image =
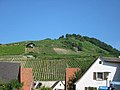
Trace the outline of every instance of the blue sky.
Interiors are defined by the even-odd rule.
[[[120,37],[119,39],[120,31],[120,0],[0,0],[0,43],[7,43],[23,41],[28,40],[42,40],[46,38],[50,38],[54,39],[60,37],[58,36],[64,35],[68,33],[71,34],[73,33],[96,38],[120,50]]]

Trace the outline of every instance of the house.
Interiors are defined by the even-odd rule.
[[[99,57],[91,66],[86,72],[75,84],[75,86],[76,90],[89,90],[89,87],[93,88],[97,88],[95,89],[97,90],[102,87],[103,87],[103,88],[107,86],[107,87],[111,86],[115,88],[115,90],[120,90],[120,58],[105,58]],[[101,90],[103,90],[102,88]]]
[[[68,87],[69,80],[73,78],[76,71],[77,72],[81,69],[77,68],[66,68],[66,73],[65,84],[66,90],[68,90],[68,88],[69,86]]]
[[[25,53],[38,52],[38,48],[36,46],[36,44],[35,44],[31,42],[32,43],[28,43],[25,48]]]
[[[65,83],[62,81],[58,81],[55,83],[54,84],[51,88],[53,89],[51,90],[65,90]]]
[[[7,83],[12,80],[14,80],[14,79],[19,81],[20,82],[24,84],[23,87],[23,89],[21,90],[31,90],[33,86],[33,83],[32,70],[31,68],[21,68],[21,67],[20,63],[5,62],[0,62],[0,80],[5,83]]]
[[[65,81],[34,81],[34,85],[35,83],[34,88],[35,89],[45,86],[45,87],[49,87],[53,89],[51,90],[65,90]]]

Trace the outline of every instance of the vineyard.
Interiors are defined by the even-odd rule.
[[[21,63],[21,66],[27,68],[32,68],[33,72],[34,80],[50,81],[57,80],[64,80],[65,76],[65,72],[66,68],[70,67],[73,68],[80,68],[80,69],[83,73],[94,61],[98,56],[112,56],[116,57],[116,55],[120,55],[120,51],[114,49],[108,45],[95,39],[86,37],[81,37],[80,35],[76,35],[75,34],[71,35],[66,35],[64,38],[64,36],[58,39],[52,40],[48,38],[48,39],[37,41],[29,41],[7,44],[0,45],[0,61],[12,62],[16,62]],[[25,46],[30,44],[28,43],[34,43],[35,45],[35,46],[31,48]],[[29,58],[32,56],[34,58]],[[97,42],[99,43],[94,43]],[[109,48],[106,47],[108,46]],[[103,46],[100,46],[101,45]]]
[[[0,56],[0,61],[4,61],[15,62],[21,63],[21,66],[27,68],[32,68],[33,70],[34,81],[35,80],[49,81],[58,80],[64,80],[65,76],[65,69],[68,67],[78,67],[84,70],[96,59],[88,57],[86,58],[81,58],[69,59],[65,58],[67,59],[62,59],[56,60],[58,59],[50,60],[42,60],[41,58],[35,59],[31,59],[23,57],[25,56],[19,55],[10,55],[8,56]]]

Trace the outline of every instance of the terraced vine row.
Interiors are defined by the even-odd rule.
[[[33,67],[33,73],[34,71],[33,75],[35,80],[63,80],[63,78],[65,75],[66,62],[65,64],[64,61],[65,60],[41,60],[37,59],[39,60],[30,60],[26,62],[26,66],[24,67]]]
[[[10,56],[4,57],[5,56],[0,56],[0,61],[16,62],[21,63],[22,67],[28,68],[32,68],[33,70],[34,81],[35,80],[49,81],[58,80],[64,80],[65,78],[65,69],[68,67],[79,68],[86,69],[93,61],[91,60],[95,60],[94,59],[89,58],[85,60],[83,58],[69,59],[50,60],[33,59],[28,59],[22,56],[22,55],[20,56],[16,56],[12,55],[14,56]]]

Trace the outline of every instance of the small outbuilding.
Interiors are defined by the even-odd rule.
[[[26,48],[34,48],[36,45],[33,43],[28,43],[26,46]]]
[[[31,42],[32,43],[28,43],[25,48],[25,53],[34,52],[36,52],[36,45],[35,44]]]

